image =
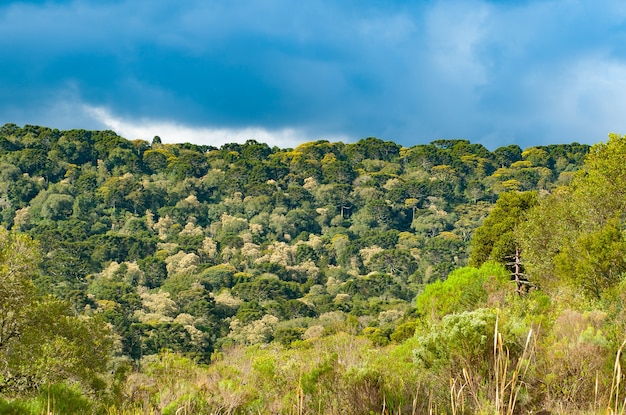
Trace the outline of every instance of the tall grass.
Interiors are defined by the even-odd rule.
[[[277,348],[253,349],[238,349],[207,367],[191,365],[172,356],[164,356],[159,360],[146,365],[147,376],[135,378],[125,391],[129,399],[123,404],[103,410],[87,406],[69,387],[59,388],[53,386],[34,400],[22,404],[12,403],[13,411],[8,411],[0,398],[0,414],[55,415],[101,413],[108,415],[177,415],[201,413],[222,414],[269,414],[310,415],[314,414],[463,415],[473,414],[490,415],[537,414],[536,410],[547,403],[553,414],[602,415],[626,415],[625,383],[621,361],[625,357],[626,341],[616,351],[611,382],[611,369],[583,374],[595,387],[578,400],[587,399],[588,406],[557,406],[545,401],[528,402],[523,396],[524,389],[537,392],[542,384],[535,382],[544,372],[536,371],[540,357],[536,330],[531,329],[517,346],[507,346],[507,334],[501,319],[497,318],[487,341],[487,373],[469,364],[454,376],[436,379],[443,388],[431,383],[425,386],[423,382],[428,371],[411,378],[411,363],[399,358],[399,353],[388,359],[377,356],[381,351],[364,342],[346,345],[350,338],[337,337],[326,339],[305,349],[288,351]],[[336,357],[332,354],[347,346],[350,351]]]
[[[626,339],[618,349],[616,355],[609,398],[608,405],[606,412],[607,415],[623,415],[626,411],[626,396],[622,401],[620,397],[620,387],[623,375],[622,373],[621,358],[623,350],[626,345]]]
[[[495,406],[497,414],[506,415],[512,415],[514,411],[520,391],[523,385],[524,380],[530,366],[532,357],[535,349],[534,345],[533,330],[529,330],[522,354],[517,360],[513,372],[509,373],[510,356],[509,351],[504,345],[501,334],[498,329],[499,318],[496,318],[494,334],[494,363],[495,385]]]
[[[525,382],[525,378],[530,367],[532,359],[535,353],[535,339],[532,328],[528,332],[522,353],[516,360],[513,368],[511,369],[513,362],[508,348],[504,343],[502,334],[499,330],[499,318],[496,317],[493,339],[493,378],[489,381],[490,385],[486,385],[474,376],[469,368],[462,368],[462,378],[450,379],[450,407],[452,415],[467,413],[470,401],[473,408],[473,413],[505,415],[513,415],[518,401],[519,394]]]

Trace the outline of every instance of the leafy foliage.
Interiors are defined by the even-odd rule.
[[[509,279],[507,271],[500,264],[487,262],[479,269],[468,267],[461,268],[452,272],[445,281],[437,281],[426,286],[423,292],[416,297],[416,309],[431,320],[436,321],[447,315],[472,310],[479,304],[484,304],[495,299],[489,299],[490,294],[505,290]]]
[[[321,140],[289,149],[272,148],[255,140],[215,147],[125,139],[110,131],[59,131],[43,127],[6,125],[0,129],[0,221],[7,230],[0,229],[0,397],[30,394],[31,398],[0,401],[1,410],[42,413],[41,394],[47,387],[70,405],[61,411],[109,413],[347,413],[442,413],[460,413],[461,403],[449,396],[463,397],[466,413],[493,412],[495,370],[504,370],[505,379],[517,379],[513,368],[529,360],[522,343],[532,327],[536,360],[529,364],[524,386],[515,402],[522,412],[535,412],[544,407],[587,410],[589,401],[606,402],[610,386],[607,365],[626,331],[620,288],[623,284],[624,137],[613,135],[607,143],[593,147],[581,172],[589,147],[575,143],[522,149],[512,145],[492,151],[466,140],[440,140],[407,148],[372,137],[348,144]],[[520,247],[524,271],[535,288],[522,296],[514,294],[505,265]],[[598,373],[596,392],[587,380],[590,372]],[[503,355],[511,366],[502,369]]]
[[[47,384],[63,381],[77,381],[88,391],[101,390],[104,386],[101,376],[105,371],[113,348],[113,340],[107,327],[99,316],[80,318],[76,317],[66,302],[51,297],[38,295],[32,282],[38,271],[37,267],[40,254],[36,245],[29,236],[0,229],[0,391],[15,394],[32,392]]]
[[[622,185],[626,185],[626,175],[621,162],[626,155],[626,137],[612,134],[607,143],[601,143],[593,147],[586,160],[585,169],[575,176],[569,187],[562,188],[540,200],[539,205],[529,211],[527,220],[520,224],[517,237],[524,251],[528,269],[536,283],[548,290],[564,285],[577,289],[581,288],[587,294],[599,299],[605,290],[616,285],[621,279],[624,269],[623,259],[624,239],[624,219],[623,214],[626,202]]]

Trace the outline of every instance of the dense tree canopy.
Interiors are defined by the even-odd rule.
[[[113,338],[103,320],[96,316],[83,318],[77,318],[66,302],[50,296],[38,294],[32,279],[39,273],[38,265],[41,257],[36,243],[28,236],[0,228],[0,393],[19,394],[36,390],[43,385],[68,380],[79,381],[87,391],[102,390],[103,384],[101,378],[113,353]]]
[[[459,339],[457,330],[468,330],[468,346],[477,346],[477,354],[464,362],[475,366],[491,349],[483,340],[487,331],[494,331],[497,315],[491,308],[506,304],[506,271],[492,261],[506,264],[520,248],[525,268],[535,287],[577,286],[590,298],[606,299],[620,283],[626,265],[623,260],[623,181],[624,137],[612,135],[608,143],[593,147],[583,170],[579,170],[590,147],[576,144],[521,148],[509,145],[492,151],[466,140],[440,140],[407,148],[372,137],[352,143],[315,141],[290,149],[273,148],[253,140],[216,147],[187,144],[163,144],[160,139],[129,141],[110,131],[60,131],[43,127],[6,125],[0,129],[0,293],[0,392],[35,389],[64,380],[91,386],[82,389],[97,392],[107,362],[114,362],[111,374],[131,363],[136,370],[145,363],[154,370],[160,357],[169,352],[203,364],[219,360],[223,351],[264,342],[304,351],[313,340],[348,332],[381,346],[415,337],[415,361],[461,376],[460,361],[451,355],[428,357]],[[330,356],[327,362],[301,376],[302,394],[316,395],[314,377],[332,376],[339,360]],[[255,361],[254,370],[280,371]],[[444,330],[437,336],[427,334],[432,327]],[[84,358],[103,364],[84,366]],[[450,273],[469,264],[478,267]],[[318,396],[318,408],[327,401]],[[106,378],[112,389],[116,379]],[[506,329],[515,334],[514,323]]]
[[[513,228],[534,199],[514,190],[550,189],[559,184],[562,175],[577,168],[588,147],[576,144],[525,149],[510,145],[493,151],[465,140],[442,140],[409,148],[371,137],[349,144],[321,140],[300,145],[294,149],[273,148],[253,140],[219,148],[186,144],[163,144],[159,139],[129,141],[110,131],[54,130],[43,127],[6,125],[0,134],[0,219],[6,227],[18,229],[41,241],[44,256],[38,285],[77,306],[100,310],[123,338],[124,351],[136,357],[133,325],[146,323],[142,313],[154,314],[136,290],[167,290],[184,283],[183,291],[198,282],[216,299],[224,289],[238,301],[290,301],[312,297],[315,314],[331,310],[347,311],[358,317],[371,312],[371,305],[361,304],[367,273],[376,273],[393,287],[372,291],[382,304],[390,297],[406,303],[419,291],[422,283],[446,278],[449,271],[466,263],[470,252],[476,265],[488,259],[502,260],[511,253]],[[183,326],[192,339],[200,333],[228,333],[228,322],[219,319],[220,302]],[[167,324],[191,313],[173,297],[179,313],[152,319]],[[501,193],[496,207],[469,247],[472,232],[480,225]],[[332,275],[336,267],[345,271],[339,280]],[[93,297],[88,303],[76,293],[88,293]],[[192,341],[178,344],[176,348],[192,347]],[[215,267],[229,265],[226,275]],[[321,292],[309,293],[313,287],[321,287]]]
[[[623,161],[626,156],[626,136],[611,134],[608,141],[594,146],[585,161],[585,168],[574,177],[570,186],[561,188],[541,199],[539,205],[528,212],[528,219],[521,224],[517,232],[517,237],[524,250],[526,261],[535,281],[546,289],[554,289],[565,282],[595,297],[601,297],[605,290],[617,284],[626,270],[623,258],[625,244],[624,233],[624,221],[626,173]]]

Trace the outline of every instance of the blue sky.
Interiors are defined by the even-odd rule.
[[[284,148],[319,139],[348,142],[372,136],[410,146],[442,138],[464,138],[492,149],[514,143],[523,146],[578,142],[592,144],[606,139],[609,132],[626,133],[626,2],[616,0],[424,1],[311,0],[304,2],[281,0],[161,0],[71,1],[0,2],[0,123],[33,124],[58,128],[113,129],[128,139],[160,137],[166,142],[186,141],[215,145],[254,139]]]

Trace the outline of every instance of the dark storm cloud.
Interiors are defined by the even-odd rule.
[[[626,79],[624,44],[626,10],[619,2],[535,1],[315,2],[265,1],[111,1],[107,2],[69,1],[14,2],[0,7],[0,122],[41,124],[61,128],[116,128],[122,134],[150,135],[156,127],[169,131],[173,138],[213,143],[252,134],[286,145],[319,138],[354,140],[370,135],[411,145],[439,138],[465,138],[494,147],[516,142],[522,145],[575,141],[594,142],[604,139],[609,131],[626,131],[626,98],[622,97]]]

